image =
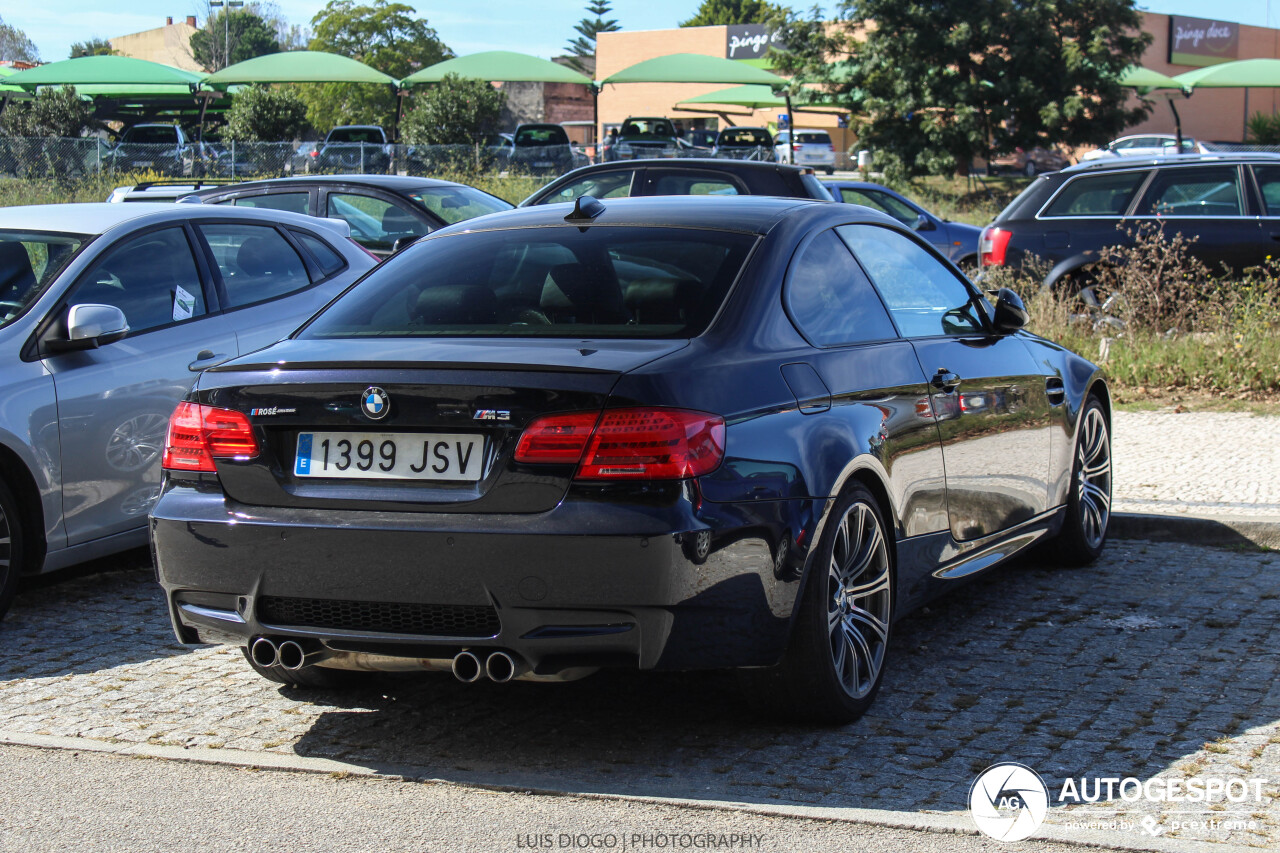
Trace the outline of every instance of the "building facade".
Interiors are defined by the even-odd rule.
[[[164,26],[132,34],[120,36],[109,39],[112,49],[119,55],[141,59],[177,67],[188,71],[199,72],[204,70],[195,61],[190,46],[190,39],[197,29],[195,16],[187,16],[184,21],[175,22],[174,17],[168,17]]]

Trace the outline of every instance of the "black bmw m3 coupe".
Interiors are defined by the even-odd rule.
[[[494,214],[440,230],[378,266],[287,340],[205,372],[171,420],[164,454],[165,486],[150,521],[158,569],[179,640],[240,645],[254,670],[278,683],[327,686],[358,670],[441,670],[465,680],[568,680],[607,666],[647,669],[738,668],[761,705],[815,721],[848,722],[869,707],[880,684],[895,620],[931,597],[1035,544],[1072,563],[1094,560],[1106,541],[1111,489],[1109,392],[1097,366],[1024,330],[1027,313],[1010,290],[988,298],[908,228],[870,209],[792,198],[678,198],[580,200]]]

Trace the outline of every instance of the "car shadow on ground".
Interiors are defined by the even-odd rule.
[[[1233,775],[1249,774],[1259,728],[1274,735],[1280,715],[1280,693],[1271,689],[1280,671],[1276,640],[1280,618],[1280,576],[1268,555],[1136,542],[1112,544],[1103,562],[1086,569],[1062,571],[1030,558],[977,580],[898,623],[884,686],[871,712],[857,723],[832,729],[784,724],[757,717],[728,674],[608,672],[570,684],[460,684],[447,675],[379,677],[353,692],[312,694],[284,688],[282,695],[328,706],[293,747],[299,755],[331,757],[410,775],[528,787],[755,802],[903,809],[963,810],[975,774],[999,760],[1021,761],[1040,772],[1053,792],[1070,776],[1149,777],[1198,756],[1193,772],[1211,772],[1218,761]]]
[[[154,574],[148,549],[142,548],[91,561],[54,573],[22,579],[16,599],[0,624],[0,682],[26,678],[44,678],[96,672],[107,668],[184,655],[191,650],[177,643],[169,627],[163,596],[153,582]]]

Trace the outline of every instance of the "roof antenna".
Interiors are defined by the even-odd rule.
[[[605,207],[599,199],[589,196],[578,196],[575,202],[574,210],[565,217],[565,221],[569,222],[582,221],[591,221],[604,212]]]

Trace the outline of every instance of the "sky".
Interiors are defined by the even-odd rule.
[[[415,8],[459,56],[485,50],[512,50],[549,58],[563,53],[566,42],[575,35],[573,25],[586,16],[584,0],[402,0]],[[72,43],[96,37],[109,38],[162,26],[167,15],[179,20],[194,13],[203,19],[206,3],[193,0],[132,0],[127,4],[87,0],[45,0],[41,2],[3,3],[0,19],[23,30],[37,46],[44,61],[67,58]],[[611,15],[627,30],[670,29],[694,13],[700,0],[614,0]],[[1211,9],[1223,20],[1258,25],[1280,26],[1280,0],[1216,0]],[[325,4],[316,0],[276,0],[276,5],[292,23],[305,25]],[[1138,5],[1156,12],[1206,17],[1206,4],[1192,0],[1159,0]],[[815,4],[811,0],[796,0],[788,4],[805,10]],[[834,9],[835,2],[823,2],[824,9]]]

